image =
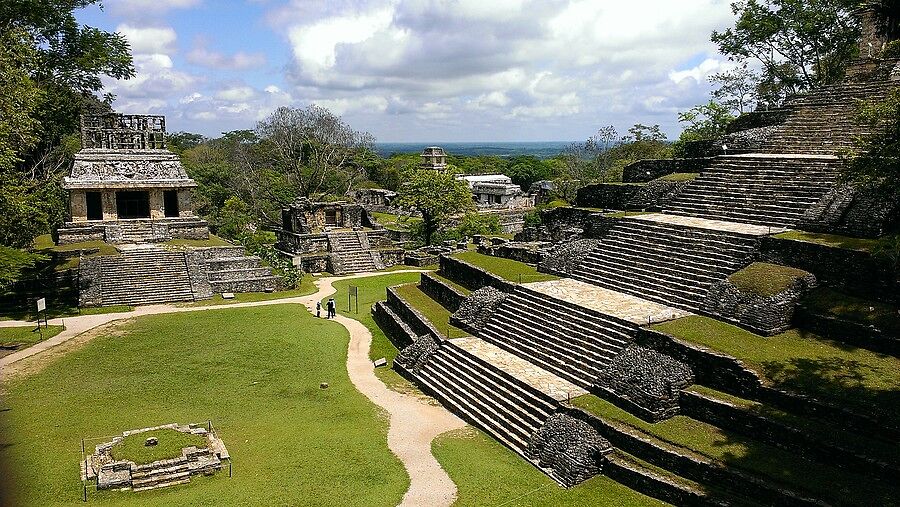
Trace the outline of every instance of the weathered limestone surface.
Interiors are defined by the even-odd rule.
[[[816,286],[816,277],[808,272],[804,276],[798,276],[786,290],[771,296],[763,296],[742,290],[728,279],[722,280],[711,287],[703,305],[703,310],[722,319],[736,322],[762,335],[773,335],[791,328],[795,308],[799,300],[812,288]]]
[[[603,455],[612,451],[610,443],[605,439],[589,424],[563,413],[557,413],[550,416],[541,428],[533,434],[526,453],[533,459],[537,460],[540,466],[552,469],[555,476],[567,487],[571,487],[600,473]]]
[[[451,316],[451,323],[471,332],[476,333],[482,330],[494,313],[497,308],[507,297],[507,293],[493,287],[486,286],[472,292],[462,302],[459,307]]]
[[[632,344],[627,347],[606,366],[598,375],[598,384],[609,390],[617,396],[639,407],[644,412],[637,414],[652,420],[661,420],[677,414],[678,410],[679,391],[693,383],[694,377],[691,368],[685,363],[657,351]]]
[[[601,241],[596,239],[577,239],[575,240],[558,244],[552,248],[544,257],[539,265],[539,271],[561,275],[567,275],[573,273],[581,262],[595,249],[601,245]]]
[[[422,335],[412,343],[406,347],[402,349],[395,359],[395,364],[398,364],[410,372],[416,373],[425,365],[432,354],[437,351],[439,345],[431,335]]]

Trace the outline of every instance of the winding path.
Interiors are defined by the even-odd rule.
[[[374,375],[374,366],[368,357],[372,338],[367,328],[358,321],[339,315],[334,319],[346,328],[350,335],[347,359],[347,369],[350,380],[361,393],[390,414],[388,446],[404,465],[410,478],[410,486],[403,498],[401,506],[449,506],[456,498],[456,486],[431,453],[431,442],[437,436],[445,432],[463,427],[466,423],[442,407],[429,404],[420,398],[390,390]],[[51,325],[65,325],[66,329],[54,337],[12,354],[0,358],[0,380],[5,379],[2,370],[12,364],[61,344],[89,330],[116,320],[145,315],[273,305],[289,303],[302,304],[313,313],[316,302],[336,292],[332,282],[345,279],[383,275],[388,273],[361,273],[347,276],[319,278],[316,282],[317,292],[309,295],[263,301],[192,307],[182,307],[171,305],[153,305],[138,307],[133,312],[92,315],[50,320]],[[8,327],[36,325],[32,322],[16,321],[0,321],[0,327]],[[415,272],[420,270],[399,270],[390,273]]]

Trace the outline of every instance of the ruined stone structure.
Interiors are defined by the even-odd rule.
[[[473,199],[476,205],[480,209],[490,208],[509,209],[534,207],[534,197],[525,194],[518,185],[514,184],[509,177],[501,174],[488,174],[486,175],[465,175],[457,178],[467,183],[473,195]]]
[[[175,239],[204,239],[208,237],[207,224],[192,213],[191,193],[196,183],[188,177],[177,155],[167,150],[165,142],[165,118],[160,116],[109,114],[81,117],[82,149],[76,154],[74,165],[63,186],[70,193],[70,219],[58,232],[60,244],[97,240],[113,243],[142,243]]]
[[[462,302],[458,290],[434,276],[423,282],[428,294],[450,294],[446,306],[472,337],[449,338],[431,330],[410,304],[395,296],[372,307],[377,322],[411,347],[426,333],[428,338],[412,369],[395,362],[395,368],[451,409],[492,436],[567,487],[600,472],[635,489],[677,505],[819,505],[846,503],[841,493],[782,481],[740,460],[714,458],[679,445],[647,427],[677,415],[726,437],[730,443],[746,438],[765,453],[782,452],[834,475],[860,473],[849,487],[877,491],[881,502],[893,503],[900,458],[879,456],[881,445],[893,446],[900,431],[899,422],[874,410],[865,414],[772,386],[736,358],[673,337],[651,328],[652,324],[699,314],[727,320],[763,333],[779,332],[789,325],[798,295],[815,283],[815,276],[799,271],[788,288],[769,296],[743,293],[728,278],[758,260],[775,234],[815,222],[825,208],[846,217],[854,199],[835,199],[841,162],[838,155],[858,135],[874,127],[854,123],[855,98],[882,98],[900,83],[884,79],[861,82],[853,75],[851,80],[796,98],[778,113],[777,121],[745,122],[726,139],[707,144],[698,161],[644,166],[645,182],[687,166],[700,174],[672,188],[653,189],[653,195],[666,195],[659,212],[626,216],[576,210],[563,211],[580,222],[570,231],[548,231],[549,239],[576,240],[570,245],[548,250],[541,268],[563,277],[554,281],[513,283],[453,257],[442,256],[440,275],[473,292]],[[630,416],[620,419],[571,407],[567,400],[587,391]],[[803,419],[802,425],[747,407],[765,405]],[[822,269],[830,276],[843,276],[833,262]],[[727,155],[714,152],[716,144],[734,146]],[[848,433],[870,444],[842,439]],[[624,424],[633,415],[646,423]],[[879,350],[895,350],[890,342]],[[871,346],[872,338],[856,341]]]
[[[282,228],[276,231],[278,242],[275,247],[292,259],[294,265],[306,272],[327,272],[339,274],[379,270],[403,262],[403,249],[395,245],[385,230],[373,222],[362,205],[344,202],[314,202],[302,197],[294,204],[282,210]]]
[[[183,425],[169,424],[127,431],[108,442],[97,445],[94,452],[83,459],[80,464],[82,481],[95,483],[98,490],[110,489],[140,491],[145,491],[189,483],[192,476],[211,475],[222,468],[222,462],[230,460],[230,456],[224,444],[214,431],[198,424]],[[206,445],[201,447],[193,446],[181,449],[178,455],[162,460],[139,464],[132,461],[113,459],[112,449],[126,437],[145,434],[161,430],[176,431],[205,437]],[[154,438],[150,438],[146,445],[156,445]]]
[[[420,168],[428,170],[445,171],[448,167],[446,155],[443,149],[436,146],[431,147],[426,147],[421,154],[422,161],[420,165]]]

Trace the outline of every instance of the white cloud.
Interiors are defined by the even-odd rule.
[[[156,53],[169,54],[174,51],[174,44],[177,38],[176,33],[171,27],[138,27],[127,24],[121,24],[115,30],[124,35],[130,44],[133,54],[152,54]]]
[[[704,84],[708,82],[708,78],[714,74],[729,70],[735,68],[736,64],[730,61],[713,58],[708,58],[693,68],[679,71],[672,70],[669,74],[669,79],[675,83],[679,83],[686,79],[693,79],[695,82]]]
[[[256,91],[247,86],[234,86],[221,90],[216,95],[217,99],[229,101],[246,101],[254,97]]]
[[[233,54],[229,55],[220,52],[209,50],[204,47],[196,47],[186,55],[187,61],[195,65],[212,68],[230,70],[243,70],[257,68],[265,65],[266,61],[265,54],[257,52],[247,52],[239,51]]]

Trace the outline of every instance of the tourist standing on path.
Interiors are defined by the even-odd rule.
[[[319,318],[321,317],[320,312],[321,314],[321,303],[322,302],[318,301],[316,303],[316,317]]]
[[[327,308],[328,318],[332,318],[336,316],[336,304],[334,299],[330,298],[327,303]]]

